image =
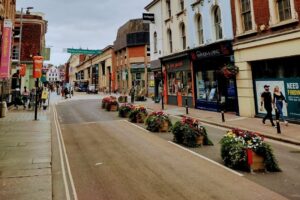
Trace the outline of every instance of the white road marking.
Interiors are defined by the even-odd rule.
[[[59,135],[58,123],[56,117],[57,117],[56,114],[55,108],[53,108],[54,118],[54,122],[56,129],[58,143],[59,149],[60,158],[61,166],[63,177],[63,179],[65,187],[66,199],[69,200],[70,200],[70,196],[69,187],[67,183],[66,176],[65,167],[63,159],[63,155],[62,150],[61,143]]]
[[[167,141],[171,144],[178,147],[179,148],[188,152],[196,156],[201,158],[214,164],[228,171],[241,177],[245,176],[244,175],[233,170],[224,166],[225,165],[222,165],[219,163],[208,158],[197,153],[190,150],[179,145],[174,143],[175,142],[169,141]]]
[[[68,155],[67,155],[65,146],[64,141],[62,136],[62,132],[60,126],[60,125],[57,118],[58,114],[57,115],[56,107],[53,108],[54,114],[54,118],[57,129],[57,134],[59,138],[58,139],[60,151],[62,165],[62,169],[64,174],[64,176],[66,176],[64,168],[62,150],[63,150],[64,155],[66,163],[69,176],[69,180],[71,184],[73,193],[73,196],[75,200],[79,200],[78,199],[74,183],[68,159]],[[68,192],[67,196],[69,196],[69,192],[68,185],[67,186],[65,181],[65,185],[68,191],[65,192]],[[64,178],[65,180],[65,177]]]
[[[96,163],[95,166],[98,166],[104,164],[102,163]]]

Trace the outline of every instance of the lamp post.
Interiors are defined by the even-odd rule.
[[[23,9],[25,8],[21,8],[20,23],[20,30],[19,41],[19,45],[18,50],[19,48],[18,61],[18,68],[16,69],[20,69],[21,65],[21,53],[22,43],[22,39],[23,23]],[[30,14],[30,12],[29,11],[34,8],[32,7],[27,7],[26,10],[27,8],[26,14]],[[20,91],[21,89],[21,83],[22,83],[20,80]],[[20,79],[21,81],[21,76]]]

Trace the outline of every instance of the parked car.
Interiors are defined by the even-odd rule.
[[[91,94],[98,94],[98,90],[96,86],[97,85],[91,84],[93,85],[89,85],[87,89],[87,93],[89,94],[93,93]]]

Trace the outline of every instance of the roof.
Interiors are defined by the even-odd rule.
[[[150,8],[160,1],[161,0],[154,0],[146,6],[145,9],[146,10],[148,11]]]

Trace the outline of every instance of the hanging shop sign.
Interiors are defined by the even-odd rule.
[[[260,103],[261,99],[261,94],[264,90],[264,85],[270,85],[270,89],[269,89],[273,96],[274,89],[277,85],[287,100],[288,106],[283,106],[283,115],[288,118],[293,119],[300,120],[300,79],[286,78],[284,79],[260,80],[256,80],[255,82],[256,90],[256,100],[257,108],[259,108]],[[266,114],[266,111],[261,111],[260,109],[257,109],[257,113],[262,114]],[[273,110],[273,114],[275,115],[275,110]]]
[[[20,69],[19,73],[21,77],[24,77],[26,74],[26,64],[22,64],[20,65]]]
[[[5,19],[4,22],[2,34],[1,58],[0,74],[0,78],[9,78],[10,66],[11,49],[12,37],[12,21],[9,19]]]
[[[156,22],[155,21],[155,15],[152,13],[143,13],[143,19],[144,21],[148,21],[152,23]]]
[[[209,58],[223,56],[228,56],[233,54],[232,46],[231,42],[226,41],[224,42],[217,43],[215,44],[209,45],[205,47],[198,48],[190,52],[190,56],[191,60],[195,61],[198,60]]]
[[[33,59],[33,78],[41,78],[42,74],[43,61],[43,57],[41,56],[34,56]]]

